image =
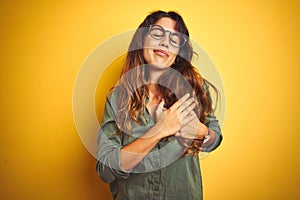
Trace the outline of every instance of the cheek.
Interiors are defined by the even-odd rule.
[[[175,63],[175,60],[177,56],[177,54],[173,54],[173,55],[169,57],[171,63]]]
[[[143,48],[143,55],[146,62],[149,63],[150,61],[150,50],[147,48]]]
[[[148,38],[151,36],[146,36],[144,42],[143,48],[152,48],[158,46],[158,41],[156,40],[152,40],[154,39]]]

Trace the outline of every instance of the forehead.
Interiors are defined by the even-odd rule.
[[[177,31],[176,25],[176,21],[172,20],[173,19],[166,17],[164,17],[160,19],[154,24],[159,25],[163,27],[168,30],[173,31]]]

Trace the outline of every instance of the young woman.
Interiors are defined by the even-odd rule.
[[[200,150],[210,152],[220,145],[222,138],[220,127],[218,121],[214,115],[209,90],[210,86],[217,92],[216,88],[203,78],[191,64],[193,50],[189,40],[189,32],[181,16],[175,12],[156,11],[147,16],[133,36],[118,85],[113,89],[107,100],[98,140],[97,165],[97,172],[103,181],[110,183],[110,188],[114,199],[170,199],[189,200],[202,199],[202,182],[198,154]]]

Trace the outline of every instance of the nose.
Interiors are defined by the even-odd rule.
[[[170,46],[170,38],[169,38],[171,33],[169,32],[170,31],[166,31],[165,35],[161,41],[160,41],[159,45],[164,47],[169,48]],[[170,33],[168,34],[167,35],[168,32]]]

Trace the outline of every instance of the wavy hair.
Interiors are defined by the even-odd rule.
[[[218,98],[218,93],[217,89],[200,75],[191,62],[194,53],[189,38],[189,32],[182,18],[178,13],[174,12],[155,11],[149,14],[139,26],[132,39],[129,48],[121,74],[117,88],[119,93],[118,104],[120,107],[117,114],[118,121],[124,124],[118,124],[119,127],[126,130],[131,130],[133,123],[143,124],[142,119],[146,110],[146,86],[148,78],[147,67],[142,67],[147,64],[143,55],[143,47],[144,39],[148,32],[148,27],[156,22],[163,17],[167,17],[175,21],[176,25],[175,30],[187,36],[187,41],[185,45],[179,49],[179,51],[174,63],[171,67],[182,75],[188,83],[190,87],[185,87],[181,79],[174,73],[170,70],[165,73],[159,78],[160,92],[166,103],[165,107],[169,107],[187,92],[190,92],[198,102],[195,111],[199,119],[203,123],[205,123],[206,116],[214,111],[211,101],[208,86],[211,86],[216,92]],[[183,142],[188,148],[189,153],[192,148],[196,155],[199,151],[202,144],[200,140],[195,140],[189,143]],[[181,88],[192,88],[186,91]]]

